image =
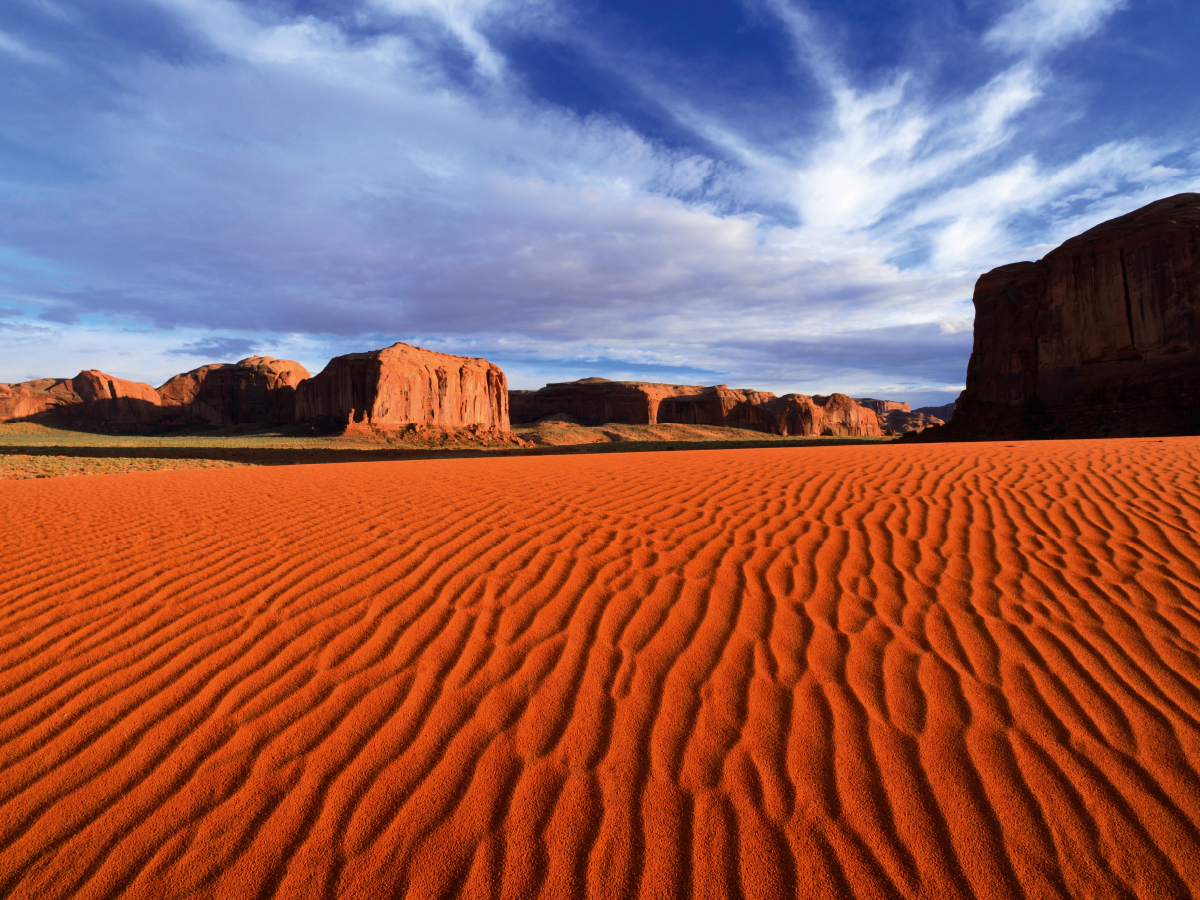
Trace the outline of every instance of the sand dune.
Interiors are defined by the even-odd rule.
[[[1200,438],[1050,443],[840,447],[411,462],[160,472],[0,484],[0,897],[684,897],[1177,898],[1197,895],[1200,864]]]

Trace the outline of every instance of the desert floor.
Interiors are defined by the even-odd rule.
[[[222,468],[0,481],[0,897],[675,897],[1184,898],[1200,887],[1200,438],[1006,444],[836,446]]]

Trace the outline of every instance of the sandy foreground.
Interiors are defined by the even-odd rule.
[[[1200,438],[1004,444],[792,448],[211,469],[0,483],[0,897],[677,897],[1184,898],[1200,889]]]

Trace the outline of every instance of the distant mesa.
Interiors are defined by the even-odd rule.
[[[944,422],[950,422],[953,416],[955,409],[955,403],[953,402],[941,406],[929,407],[920,407],[913,411],[914,412],[942,420]]]
[[[922,433],[920,439],[953,440],[1187,434],[1200,433],[1200,194],[1188,193],[1162,199],[1070,239],[1037,262],[1018,262],[986,272],[976,283],[974,343],[964,389],[949,425]]]
[[[920,432],[930,427],[945,425],[946,419],[918,410],[916,411],[892,410],[883,417],[886,429],[898,434],[905,434],[913,432]]]
[[[855,398],[856,403],[875,412],[878,416],[883,417],[893,411],[910,412],[910,404],[906,402],[868,398]],[[815,396],[814,399],[820,399]]]
[[[510,392],[510,413],[514,424],[532,424],[556,416],[567,416],[584,425],[623,424],[639,425],[676,424],[741,427],[780,435],[878,436],[883,434],[877,415],[842,393],[819,399],[795,393],[779,397],[772,393],[730,388],[725,385],[708,386],[609,381],[602,379],[584,379],[576,382],[552,383],[537,391],[515,390]]]

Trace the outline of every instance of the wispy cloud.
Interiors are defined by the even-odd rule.
[[[1023,55],[1043,52],[1095,34],[1109,16],[1128,5],[1127,0],[1026,0],[1001,18],[985,35],[985,42],[1012,53]]]
[[[32,48],[13,35],[0,31],[0,54],[6,54],[23,62],[35,64],[41,66],[56,66],[58,62],[54,56],[40,50]]]
[[[246,339],[226,337],[208,337],[203,339],[189,342],[181,346],[165,350],[168,355],[203,358],[207,361],[241,359],[253,355],[255,351],[254,343]]]

